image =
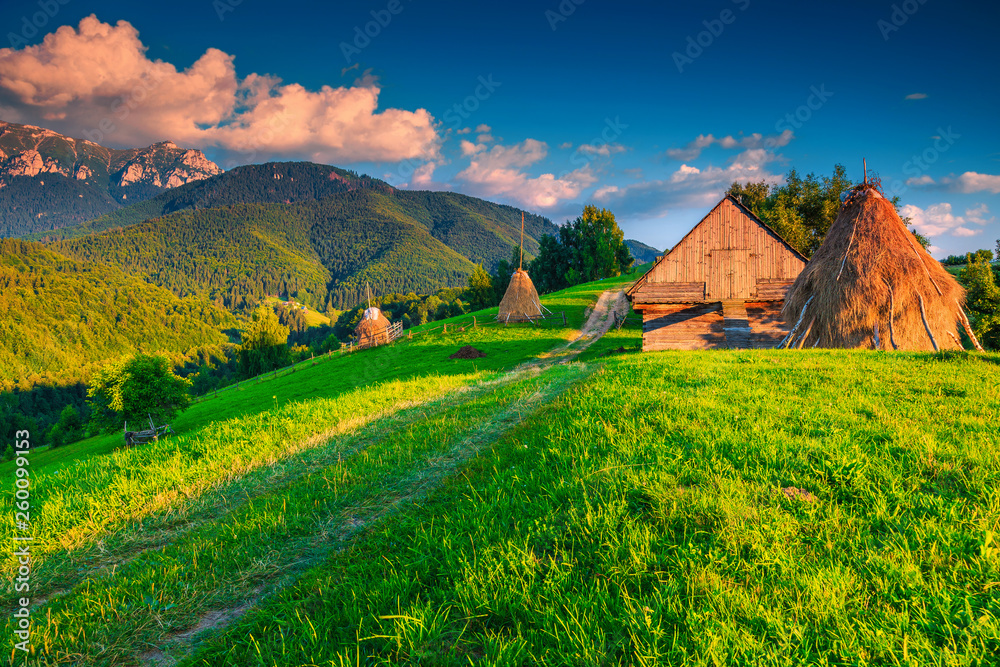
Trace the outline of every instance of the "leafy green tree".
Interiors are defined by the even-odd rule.
[[[1000,288],[997,284],[995,275],[987,255],[978,253],[967,255],[966,265],[959,274],[959,280],[967,288],[967,304],[970,322],[977,337],[984,348],[995,350],[1000,349]]]
[[[190,404],[189,390],[191,382],[174,374],[167,358],[162,356],[137,355],[126,360],[113,362],[100,369],[90,381],[87,393],[92,414],[91,421],[99,428],[107,432],[120,430],[126,422],[132,423],[134,431],[144,428],[150,417],[158,425],[170,421]]]
[[[794,168],[786,174],[784,185],[774,186],[766,193],[767,182],[741,184],[735,181],[726,193],[738,196],[743,196],[743,204],[795,248],[808,257],[821,245],[839,210],[841,194],[854,185],[846,176],[846,168],[842,165],[835,165],[833,173],[830,177],[819,177],[812,173],[802,178]]]
[[[473,309],[481,309],[496,305],[494,298],[494,291],[492,278],[485,270],[481,264],[478,264],[469,278],[468,287],[466,291],[467,297]]]
[[[540,293],[546,293],[581,283],[620,275],[629,269],[634,261],[624,241],[624,234],[617,224],[611,211],[588,205],[577,219],[564,225],[560,228],[558,241],[551,235],[543,235],[539,242],[539,254],[531,264],[530,272],[536,287]]]
[[[58,422],[52,426],[47,435],[48,442],[53,447],[57,447],[77,441],[83,437],[83,421],[79,413],[73,405],[67,405],[62,411]]]
[[[252,377],[288,364],[290,357],[288,343],[289,329],[281,324],[272,307],[262,305],[255,310],[250,321],[243,332],[241,344],[238,351],[240,368],[243,377]]]
[[[762,217],[762,212],[771,192],[771,185],[766,181],[763,180],[758,182],[748,182],[744,184],[737,182],[732,183],[727,193],[736,197],[739,201],[756,215]]]
[[[612,211],[590,205],[585,207],[583,214],[578,220],[580,224],[581,253],[578,261],[581,282],[588,282],[605,278],[619,276],[630,268],[633,262],[630,252],[625,244],[623,231],[619,228]]]
[[[931,242],[929,238],[925,236],[918,232],[915,228],[911,228],[910,230],[920,245],[926,250],[930,246]]]

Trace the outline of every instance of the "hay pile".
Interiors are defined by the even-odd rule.
[[[364,312],[362,319],[355,329],[355,334],[357,338],[357,344],[362,347],[377,345],[388,342],[390,321],[384,316],[378,308],[372,307],[368,307]]]
[[[530,321],[542,317],[542,307],[536,290],[527,272],[519,268],[513,274],[506,292],[499,305],[498,320],[505,323]]]
[[[823,243],[801,273],[788,293],[782,313],[792,330],[780,346],[789,347],[855,348],[917,350],[961,349],[958,334],[958,323],[967,324],[962,308],[965,290],[920,245],[898,216],[893,205],[873,185],[866,183],[853,189],[843,204]]]

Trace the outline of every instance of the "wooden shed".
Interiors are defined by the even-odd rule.
[[[658,258],[650,270],[626,292],[634,310],[643,315],[643,350],[773,347],[787,334],[787,326],[779,316],[786,293],[808,261],[734,197],[726,196],[666,255]]]

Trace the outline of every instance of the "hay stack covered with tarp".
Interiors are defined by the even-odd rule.
[[[369,306],[364,312],[362,318],[355,330],[358,347],[368,347],[383,344],[389,342],[389,332],[390,322],[381,312],[378,308]]]
[[[977,346],[962,309],[965,297],[964,288],[928,254],[898,216],[893,205],[872,184],[866,183],[850,190],[823,242],[789,290],[782,313],[791,330],[780,346],[796,348],[802,347],[919,350],[961,349],[958,327],[963,326]]]
[[[538,294],[527,272],[519,267],[513,274],[504,296],[499,305],[498,320],[505,323],[531,321],[543,317],[542,308]]]

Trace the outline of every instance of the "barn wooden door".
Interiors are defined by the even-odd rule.
[[[722,300],[737,299],[750,298],[750,282],[748,272],[749,249],[718,249],[711,251],[710,256],[706,298]]]

